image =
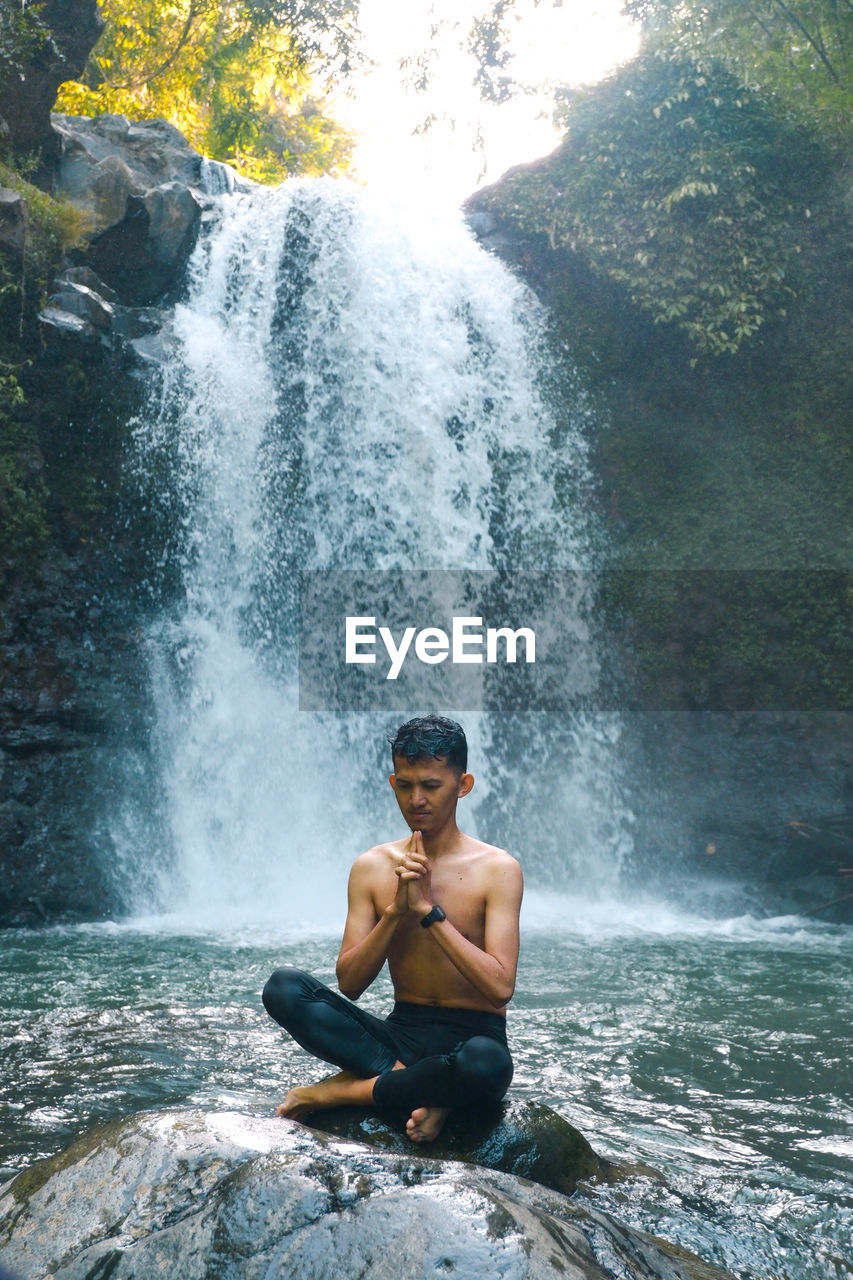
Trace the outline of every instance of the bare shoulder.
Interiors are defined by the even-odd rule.
[[[512,864],[520,868],[520,862],[510,853],[504,849],[476,839],[470,836],[466,836],[466,851],[472,855],[483,859],[491,864],[507,867]]]
[[[481,866],[491,880],[521,884],[523,880],[521,864],[514,856],[505,849],[468,837],[467,851]]]
[[[399,863],[403,855],[402,848],[396,847],[404,845],[404,841],[383,843],[372,847],[359,855],[352,864],[351,874],[360,877],[368,877],[375,874],[385,872],[390,868]]]

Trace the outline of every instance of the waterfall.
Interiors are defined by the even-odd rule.
[[[570,569],[590,566],[595,538],[583,496],[589,485],[580,402],[574,416],[553,411],[544,392],[545,319],[530,293],[472,238],[460,215],[438,217],[393,208],[351,185],[321,178],[223,198],[220,215],[194,252],[186,301],[176,307],[167,341],[169,353],[135,433],[137,466],[169,535],[164,541],[162,603],[147,631],[161,792],[151,799],[163,830],[154,896],[164,906],[194,913],[257,915],[340,925],[346,868],[361,848],[405,833],[389,786],[385,733],[404,717],[362,713],[348,716],[298,710],[296,630],[299,572],[308,569]],[[618,782],[618,723],[613,717],[464,714],[477,786],[458,814],[462,828],[516,851],[533,882],[614,886],[626,845],[627,817]]]

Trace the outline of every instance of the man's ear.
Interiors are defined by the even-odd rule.
[[[469,773],[465,773],[460,776],[459,782],[458,799],[470,793],[474,785],[474,776]]]
[[[395,787],[395,773],[392,772],[389,776],[389,782],[393,790]]]

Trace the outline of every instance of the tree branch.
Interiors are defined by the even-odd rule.
[[[815,51],[823,64],[827,72],[835,83],[840,83],[840,78],[829,59],[820,36],[815,37],[811,34],[798,17],[782,0],[773,0],[774,4],[785,14],[789,21],[806,39]]]
[[[188,43],[195,21],[204,7],[204,0],[190,0],[189,10],[181,32],[173,49],[161,63],[158,67],[151,71],[146,70],[139,78],[125,81],[105,81],[112,89],[136,89],[164,75],[175,62]]]

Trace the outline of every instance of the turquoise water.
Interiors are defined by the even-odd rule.
[[[853,1000],[853,931],[790,919],[707,921],[650,908],[623,912],[550,903],[549,914],[561,927],[527,925],[509,1027],[516,1064],[513,1092],[549,1103],[585,1132],[599,1153],[641,1169],[619,1184],[583,1193],[622,1219],[675,1241],[744,1277],[779,1280],[830,1280],[853,1275],[853,1108],[851,1104],[850,1011]],[[337,937],[276,934],[268,928],[194,933],[178,922],[156,920],[134,925],[102,925],[5,934],[0,1039],[4,1069],[0,1086],[0,1162],[6,1174],[60,1148],[93,1124],[137,1110],[189,1103],[269,1115],[288,1084],[316,1078],[319,1068],[268,1021],[258,994],[271,967],[287,959],[332,982]],[[391,991],[383,977],[362,1002],[374,1011],[387,1009]]]

